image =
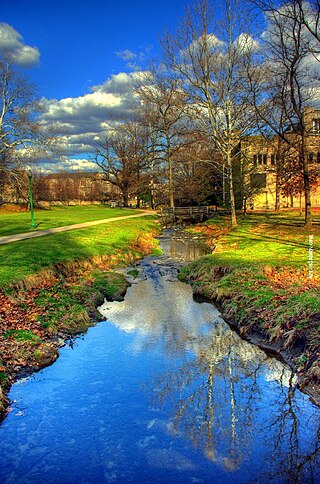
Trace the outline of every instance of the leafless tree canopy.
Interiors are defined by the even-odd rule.
[[[319,0],[310,1],[294,0],[279,2],[272,0],[225,0],[219,4],[204,0],[197,0],[186,13],[178,30],[174,34],[165,33],[162,42],[162,58],[136,79],[135,94],[139,101],[135,123],[143,133],[143,138],[130,128],[130,133],[137,142],[128,141],[128,123],[109,132],[106,143],[97,152],[96,160],[110,182],[119,187],[122,192],[138,192],[142,185],[147,184],[152,194],[156,184],[162,183],[171,207],[190,190],[198,201],[209,190],[206,180],[211,180],[211,191],[222,190],[222,204],[228,205],[231,211],[232,224],[236,226],[236,203],[243,202],[255,193],[256,188],[247,180],[254,179],[255,170],[248,147],[250,137],[261,137],[273,144],[275,164],[273,168],[276,178],[278,202],[281,185],[291,195],[299,187],[304,192],[306,204],[305,213],[306,224],[311,224],[310,191],[315,175],[310,170],[306,140],[310,133],[310,126],[306,121],[306,113],[315,100],[320,89],[319,82]],[[201,195],[198,187],[206,187]]]
[[[23,178],[21,178],[21,174],[26,164],[31,165],[37,160],[44,158],[53,147],[55,139],[52,127],[45,126],[40,120],[41,106],[37,97],[35,88],[28,80],[14,65],[9,57],[0,57],[0,175],[1,179],[9,179],[14,180],[18,187],[23,185]]]

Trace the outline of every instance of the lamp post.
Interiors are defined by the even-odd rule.
[[[31,221],[31,225],[30,227],[33,231],[36,227],[34,217],[33,195],[32,178],[32,174],[31,170],[28,171],[29,189],[29,197],[30,203]]]

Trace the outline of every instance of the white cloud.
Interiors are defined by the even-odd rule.
[[[125,73],[120,73],[109,78],[105,83],[93,87],[92,92],[79,97],[71,98],[43,100],[45,110],[44,119],[47,122],[53,122],[57,124],[60,132],[66,135],[90,133],[98,133],[104,129],[103,123],[112,120],[116,120],[126,118],[130,112],[135,99],[132,89],[133,80],[133,76]]]
[[[125,61],[130,61],[137,58],[137,54],[132,51],[129,49],[124,49],[126,50],[118,51],[117,50],[116,55],[120,58]]]
[[[116,56],[122,59],[125,63],[125,67],[130,70],[137,71],[142,69],[147,58],[150,54],[152,47],[148,46],[141,51],[137,53],[129,49],[125,49],[120,51],[115,52]]]
[[[22,35],[16,31],[13,27],[6,23],[0,23],[0,51],[7,55],[10,55],[15,63],[20,66],[25,67],[30,67],[37,64],[39,60],[40,56],[39,50],[35,47],[32,47],[25,44]]]
[[[235,42],[236,46],[240,48],[243,53],[251,52],[256,51],[259,49],[259,43],[250,35],[246,33],[241,33]]]
[[[50,100],[45,102],[46,106],[46,119],[73,121],[84,117],[88,118],[95,117],[99,119],[105,117],[107,110],[117,108],[121,105],[122,101],[121,97],[110,93],[96,92],[75,98],[65,98],[61,100]]]
[[[81,167],[73,157],[80,155],[90,157],[95,151],[99,141],[103,140],[113,121],[120,121],[128,118],[137,99],[133,92],[132,87],[140,73],[119,73],[108,78],[104,83],[92,87],[91,92],[82,96],[71,98],[42,100],[44,108],[43,124],[54,123],[60,137],[60,153],[66,157],[62,163],[60,158],[56,158],[56,168],[52,167],[52,171],[59,169],[89,169],[90,165],[85,164],[82,159]],[[66,160],[71,160],[69,164]],[[70,168],[76,166],[79,168]]]
[[[81,159],[64,156],[61,156],[57,161],[51,162],[41,163],[41,171],[45,173],[54,173],[66,171],[69,172],[76,171],[74,172],[85,171],[98,171],[98,168],[96,164],[92,162],[87,159]]]
[[[132,88],[135,83],[139,77],[139,73],[136,72],[128,73],[121,72],[112,76],[108,79],[102,84],[93,87],[92,90],[94,92],[103,92],[112,93],[118,95],[125,95],[132,94]]]

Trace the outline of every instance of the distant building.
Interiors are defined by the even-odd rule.
[[[66,204],[71,203],[92,202],[109,203],[112,201],[116,203],[121,200],[119,190],[109,182],[105,180],[103,174],[96,172],[62,172],[54,174],[34,174],[33,179],[33,189],[35,202],[65,203]],[[21,172],[10,179],[0,180],[1,202],[18,203],[27,203],[29,198],[29,189],[27,172]]]
[[[96,172],[60,172],[62,173],[51,174],[40,176],[38,182],[38,198],[44,201],[94,201],[107,202],[113,200],[118,197],[118,191],[116,187],[109,182],[105,180],[103,174]]]
[[[261,135],[251,136],[241,142],[241,151],[245,159],[249,161],[251,168],[246,174],[250,188],[247,202],[248,208],[261,209],[275,209],[277,196],[279,208],[292,207],[300,207],[304,204],[303,181],[298,168],[299,153],[295,143],[295,137],[299,141],[298,131],[293,126],[286,131],[286,136],[291,138],[290,146],[277,136],[268,140]],[[320,170],[320,110],[308,108],[305,112],[304,120],[307,134],[305,141],[310,170],[310,176],[312,184],[311,201],[312,206],[320,205],[320,188],[317,182]],[[297,174],[294,173],[297,166]]]

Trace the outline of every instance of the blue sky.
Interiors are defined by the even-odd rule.
[[[58,156],[42,163],[42,167],[52,172],[63,170],[91,170],[97,167],[89,161],[97,146],[97,141],[101,140],[114,120],[124,120],[132,106],[133,100],[131,87],[139,71],[147,69],[148,63],[159,55],[159,41],[165,30],[174,32],[183,16],[186,7],[193,0],[161,0],[157,2],[150,0],[91,0],[3,0],[0,11],[0,50],[10,52],[18,65],[25,70],[30,80],[36,84],[45,109],[43,117],[44,122],[55,124],[59,129],[62,148]],[[213,6],[220,7],[217,0],[212,2]]]
[[[95,0],[91,1],[59,0],[11,0],[1,5],[0,21],[9,24],[23,37],[25,44],[38,48],[40,52],[40,61],[37,67],[29,71],[29,76],[37,83],[40,95],[50,98],[59,98],[84,94],[91,86],[104,82],[110,75],[123,71],[128,72],[131,68],[116,54],[127,49],[138,55],[132,62],[139,63],[144,56],[157,56],[159,47],[159,39],[165,28],[174,29],[182,15],[187,2],[182,0],[162,0],[158,2],[143,0]]]
[[[183,15],[188,2],[181,0],[162,0],[158,2],[143,0],[95,0],[84,2],[80,0],[12,0],[2,3],[0,14],[0,49],[6,49],[15,55],[17,62],[25,71],[30,80],[37,85],[39,95],[44,98],[47,111],[45,119],[59,124],[62,131],[65,131],[63,155],[50,167],[51,171],[64,168],[73,170],[91,167],[86,161],[90,152],[94,151],[95,138],[106,130],[109,122],[124,115],[131,100],[130,83],[138,70],[146,69],[148,60],[156,58],[159,53],[159,40],[165,29],[174,31]]]

